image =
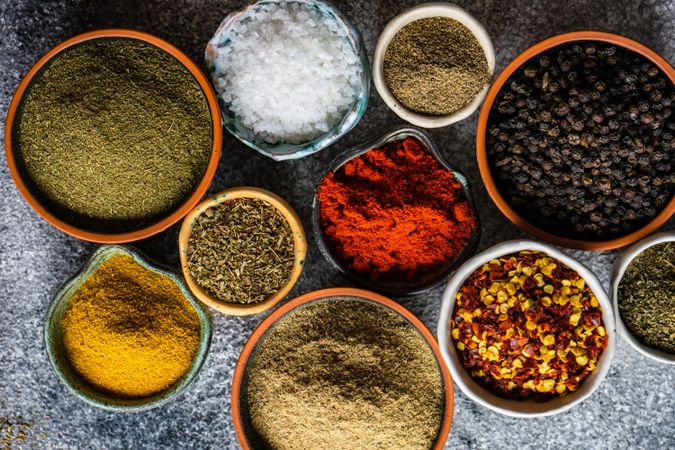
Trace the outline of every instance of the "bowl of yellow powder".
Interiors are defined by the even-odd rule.
[[[103,246],[93,254],[78,274],[61,287],[48,310],[44,327],[45,347],[56,374],[72,394],[94,406],[118,412],[131,412],[151,409],[167,403],[184,391],[197,375],[206,359],[211,339],[210,318],[177,275],[154,266],[133,250],[118,246]]]

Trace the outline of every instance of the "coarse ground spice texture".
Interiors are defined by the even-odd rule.
[[[144,398],[160,393],[173,385],[188,371],[195,357],[200,341],[200,327],[198,315],[175,282],[168,277],[144,268],[128,255],[117,255],[104,262],[73,294],[62,320],[63,343],[67,357],[76,373],[95,389],[120,398]]]
[[[541,252],[522,251],[517,254],[507,255],[487,262],[465,281],[456,295],[456,303],[451,320],[451,334],[463,366],[478,383],[497,395],[508,398],[535,398],[543,401],[573,392],[594,369],[608,343],[608,339],[599,302],[582,277],[574,270]]]
[[[349,268],[361,276],[375,280],[398,282],[419,282],[438,273],[456,259],[466,247],[476,226],[476,221],[461,184],[450,170],[444,167],[424,144],[414,137],[405,137],[385,144],[351,160],[335,171],[327,174],[319,188],[321,222],[324,234],[332,250]]]
[[[436,440],[443,417],[444,397],[441,372],[432,350],[417,330],[399,315],[379,305],[358,299],[337,297],[329,300],[313,302],[290,313],[276,324],[260,342],[248,366],[244,404],[248,409],[253,426],[267,447],[279,450],[350,449],[430,449]]]

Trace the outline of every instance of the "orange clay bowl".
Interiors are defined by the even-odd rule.
[[[5,145],[7,160],[10,172],[20,192],[33,209],[53,226],[77,238],[98,243],[122,243],[136,241],[157,234],[180,220],[195,206],[206,192],[215,174],[220,156],[222,141],[222,124],[217,100],[209,82],[199,68],[188,56],[168,42],[145,32],[123,29],[105,29],[77,35],[59,44],[40,58],[24,77],[17,88],[10,104],[5,126]],[[48,209],[28,187],[25,175],[19,168],[13,149],[12,136],[13,124],[23,97],[33,80],[52,59],[69,47],[100,38],[124,38],[141,41],[163,50],[182,64],[191,74],[198,83],[206,98],[209,107],[212,125],[212,146],[210,159],[202,179],[196,186],[190,196],[175,210],[160,220],[147,226],[129,231],[107,233],[103,231],[86,229],[77,224],[64,221]]]
[[[181,228],[179,236],[179,253],[183,274],[189,288],[195,297],[205,304],[224,314],[241,316],[259,313],[271,308],[277,304],[288,294],[299,278],[302,272],[307,252],[307,245],[305,232],[300,218],[290,205],[278,195],[264,189],[253,187],[238,187],[224,190],[203,201],[186,216]],[[189,240],[196,219],[205,211],[221,203],[240,198],[253,198],[262,200],[272,205],[283,215],[290,227],[294,241],[294,262],[289,281],[280,289],[262,302],[247,304],[225,303],[212,296],[198,285],[191,275],[187,263],[187,255]]]
[[[450,373],[443,360],[437,341],[427,327],[414,314],[398,303],[384,296],[365,290],[353,288],[329,288],[315,291],[297,297],[276,310],[263,320],[248,339],[240,355],[234,371],[231,396],[231,412],[238,441],[243,450],[249,450],[257,448],[253,437],[252,427],[246,416],[246,412],[242,410],[242,385],[245,381],[247,365],[259,342],[274,325],[285,315],[306,304],[316,301],[328,301],[332,298],[338,297],[342,298],[347,297],[368,301],[381,305],[399,314],[419,332],[427,342],[434,354],[442,374],[445,396],[444,415],[433,450],[442,450],[448,437],[452,423],[454,403],[452,379]]]
[[[541,239],[561,246],[589,250],[611,250],[631,244],[652,233],[665,223],[675,213],[675,197],[673,197],[660,213],[644,226],[630,233],[617,238],[601,241],[588,241],[561,237],[543,230],[532,224],[518,214],[501,195],[492,176],[488,159],[486,146],[487,128],[491,111],[500,92],[511,76],[532,58],[557,46],[575,41],[599,41],[613,44],[643,56],[665,73],[675,83],[675,70],[665,59],[652,50],[637,42],[619,35],[609,33],[589,31],[580,31],[555,36],[535,44],[515,58],[500,74],[489,91],[479,117],[476,142],[478,163],[481,176],[489,195],[500,210],[510,221],[525,231]]]

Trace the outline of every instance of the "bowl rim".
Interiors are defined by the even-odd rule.
[[[54,296],[45,315],[43,326],[43,343],[50,363],[59,380],[73,396],[93,406],[107,411],[131,413],[146,411],[165,405],[186,391],[199,374],[208,356],[212,337],[212,326],[209,313],[192,295],[180,277],[172,270],[149,259],[135,248],[116,245],[103,245],[91,254],[72,277],[63,282]],[[178,286],[184,297],[194,309],[200,320],[200,343],[191,365],[187,372],[175,383],[164,391],[144,399],[119,399],[103,394],[101,398],[92,397],[73,384],[63,371],[61,359],[56,356],[53,347],[56,338],[52,334],[52,323],[55,319],[56,310],[64,303],[68,304],[72,299],[71,290],[86,281],[95,271],[89,273],[96,265],[98,267],[110,258],[119,255],[128,255],[143,268],[168,278]]]
[[[400,304],[379,294],[362,289],[342,287],[335,287],[316,290],[299,296],[274,311],[259,324],[247,340],[240,354],[233,374],[231,394],[231,413],[236,434],[239,443],[244,450],[252,449],[246,437],[243,423],[240,400],[242,383],[251,354],[269,329],[280,319],[301,306],[314,301],[327,300],[333,297],[352,297],[376,303],[395,312],[414,327],[422,336],[431,349],[440,369],[444,386],[444,395],[445,405],[442,422],[433,450],[442,450],[449,434],[453,418],[454,406],[454,394],[451,375],[446,366],[438,346],[437,342],[432,333],[417,316]]]
[[[597,276],[583,264],[550,245],[536,241],[521,239],[502,242],[493,246],[474,256],[454,273],[442,295],[437,332],[441,352],[457,385],[473,401],[491,410],[507,416],[523,418],[548,416],[564,412],[589,397],[603,381],[608,372],[616,350],[616,336],[614,310],[607,294]],[[455,295],[466,279],[486,262],[497,257],[521,251],[528,250],[540,251],[560,261],[577,272],[586,282],[602,307],[604,325],[608,338],[608,344],[601,356],[595,369],[584,381],[578,390],[563,397],[541,403],[525,400],[504,399],[495,395],[475,382],[460,362],[453,344],[448,336],[448,327],[450,316],[455,305]],[[552,401],[560,404],[551,407]]]
[[[514,224],[526,232],[542,240],[565,247],[587,250],[610,250],[626,246],[652,233],[665,223],[675,212],[675,195],[657,216],[642,227],[621,237],[600,241],[591,241],[561,237],[546,231],[534,225],[517,213],[502,196],[492,176],[486,146],[488,120],[496,99],[508,79],[526,62],[537,55],[558,46],[576,41],[599,41],[609,43],[639,54],[654,64],[670,78],[671,82],[675,82],[675,69],[659,54],[638,42],[620,35],[605,32],[589,31],[578,31],[554,36],[539,42],[524,51],[511,61],[495,80],[487,94],[478,119],[476,142],[476,149],[479,171],[484,185],[490,197],[500,211]]]
[[[405,25],[420,19],[439,16],[446,17],[456,20],[468,28],[477,39],[485,54],[491,79],[495,71],[495,51],[490,37],[485,28],[479,21],[463,8],[455,4],[447,2],[432,2],[420,4],[404,11],[389,21],[379,36],[374,53],[373,64],[373,80],[377,91],[384,102],[392,111],[402,119],[414,125],[426,128],[433,128],[444,127],[467,118],[477,109],[484,100],[490,86],[490,80],[469,104],[450,114],[442,116],[433,116],[417,113],[410,110],[401,104],[391,92],[384,79],[384,59],[385,53],[390,43],[395,36]]]
[[[611,294],[617,325],[617,330],[620,336],[625,340],[637,351],[643,355],[656,361],[666,364],[675,364],[675,354],[670,354],[666,352],[646,346],[638,341],[628,329],[623,320],[620,313],[618,301],[618,289],[625,272],[632,261],[640,254],[647,249],[655,245],[667,242],[675,242],[675,231],[663,232],[652,235],[632,245],[623,251],[623,253],[617,257],[612,270],[610,286],[611,286]]]
[[[20,193],[32,208],[44,219],[54,227],[74,237],[92,242],[107,244],[126,243],[143,239],[163,231],[178,221],[197,204],[209,187],[218,167],[222,144],[222,124],[216,96],[208,80],[197,65],[183,52],[167,41],[145,32],[120,28],[110,28],[87,32],[74,36],[53,47],[34,64],[20,82],[14,93],[8,109],[5,125],[5,152],[10,173]],[[88,41],[109,38],[120,38],[137,40],[163,50],[186,68],[198,84],[207,102],[211,119],[212,141],[210,159],[201,179],[192,192],[177,208],[160,220],[136,230],[110,233],[88,230],[67,222],[48,211],[28,187],[17,165],[12,142],[13,127],[20,104],[27,89],[35,78],[48,63],[65,49]]]
[[[312,202],[312,231],[319,250],[326,261],[355,283],[367,289],[395,296],[408,296],[422,293],[443,285],[448,279],[449,275],[471,256],[475,253],[481,238],[481,227],[479,215],[473,199],[471,183],[467,176],[444,158],[429,134],[421,129],[410,126],[398,126],[386,133],[366,142],[351,148],[338,155],[328,166],[316,184]],[[473,214],[476,225],[464,249],[452,263],[435,277],[423,283],[409,287],[384,286],[358,275],[348,268],[332,251],[323,232],[320,215],[321,209],[321,202],[319,196],[319,188],[328,174],[340,169],[347,162],[387,143],[405,138],[414,137],[423,143],[429,150],[434,158],[447,170],[452,172],[454,176],[461,185],[468,204]]]
[[[336,125],[330,130],[309,141],[298,144],[279,143],[262,146],[238,132],[224,112],[225,106],[220,111],[223,118],[223,125],[227,131],[245,145],[276,161],[299,159],[325,149],[349,133],[362,119],[367,109],[370,94],[371,70],[368,54],[361,34],[357,27],[332,2],[324,0],[293,0],[293,2],[306,4],[317,7],[320,11],[336,20],[345,33],[347,38],[357,57],[362,71],[355,101]],[[205,54],[207,65],[211,66],[209,59],[219,45],[215,38],[224,33],[254,8],[262,5],[277,3],[277,0],[259,0],[234,11],[227,15],[207,44]],[[215,71],[211,69],[211,76],[216,86]],[[218,104],[221,105],[219,93],[217,94]]]
[[[307,244],[306,235],[300,218],[294,209],[282,198],[273,192],[258,187],[242,186],[223,190],[204,200],[191,211],[185,218],[181,226],[178,239],[179,254],[183,276],[192,294],[203,303],[224,314],[240,316],[255,314],[268,310],[283,300],[297,282],[303,270],[307,254]],[[205,211],[221,203],[240,198],[249,198],[263,200],[280,212],[286,220],[292,232],[294,241],[294,261],[289,280],[282,288],[262,302],[247,304],[225,303],[213,297],[198,285],[190,273],[187,263],[187,253],[189,240],[195,220]]]

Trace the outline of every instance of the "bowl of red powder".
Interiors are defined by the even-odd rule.
[[[411,295],[436,287],[445,281],[451,272],[474,252],[479,240],[478,218],[474,208],[467,177],[445,161],[428,135],[417,128],[406,127],[395,130],[375,140],[351,149],[336,159],[317,187],[313,207],[313,227],[318,246],[324,257],[354,282],[370,289],[395,295]]]

